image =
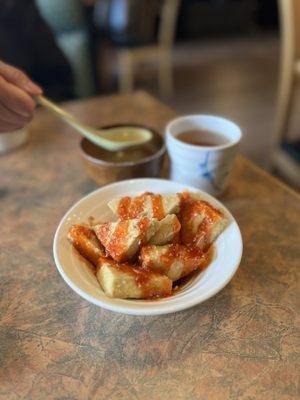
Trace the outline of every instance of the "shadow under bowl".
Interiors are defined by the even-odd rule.
[[[82,158],[88,175],[97,183],[101,185],[127,179],[145,177],[159,177],[162,169],[164,157],[166,150],[165,144],[162,136],[152,129],[145,126],[134,124],[120,124],[102,127],[102,129],[131,126],[144,128],[152,132],[153,136],[151,140],[143,146],[122,151],[114,152],[108,151],[97,146],[86,139],[82,139],[80,145]]]

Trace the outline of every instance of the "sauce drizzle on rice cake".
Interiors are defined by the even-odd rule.
[[[179,208],[180,200],[177,195],[173,194],[167,195],[155,194],[148,192],[147,192],[135,197],[128,197],[128,196],[111,200],[108,205],[113,212],[122,220],[130,219],[134,219],[143,216],[147,216],[151,218],[155,218],[159,220],[163,219],[166,215],[171,214],[175,214],[179,212]]]
[[[98,260],[101,256],[105,256],[105,249],[97,238],[95,232],[88,226],[84,224],[74,224],[71,228],[68,234],[68,238],[69,240],[80,254],[95,266],[97,264]]]
[[[155,219],[151,219],[147,217],[141,217],[143,218],[113,222],[108,222],[94,226],[94,230],[97,236],[97,237],[105,248],[107,254],[115,260],[121,262],[127,261],[133,257],[138,251],[141,245],[148,242],[158,229],[158,221]]]
[[[201,268],[202,264],[204,264],[206,259],[206,253],[194,246],[188,246],[177,244],[172,245],[158,246],[146,246],[141,249],[140,258],[141,263],[144,268],[153,271],[159,272],[168,276],[173,282],[187,275],[196,270]]]
[[[181,223],[181,240],[183,244],[193,244],[203,250],[207,250],[209,247],[229,223],[221,211],[215,208],[206,201],[197,199],[195,196],[189,193],[183,193],[179,195],[181,201],[179,219]]]

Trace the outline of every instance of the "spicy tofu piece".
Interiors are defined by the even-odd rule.
[[[95,265],[97,264],[99,258],[105,256],[105,250],[104,248],[97,238],[95,232],[91,228],[86,225],[82,224],[77,224],[72,226],[68,234],[68,239],[81,255],[89,261]]]
[[[178,241],[181,225],[176,215],[175,214],[170,214],[158,222],[159,227],[157,231],[152,237],[149,241],[149,244],[156,245],[163,245]]]
[[[172,282],[168,277],[155,272],[147,271],[137,266],[126,264],[121,264],[109,259],[100,258],[98,263],[97,278],[105,294],[111,297],[122,298],[129,298],[142,299],[154,297],[159,297],[171,294],[172,288]]]
[[[218,216],[213,219],[205,218],[200,225],[197,233],[194,239],[194,244],[199,248],[206,251],[209,247],[225,229],[228,225],[228,221],[226,218]]]
[[[204,214],[202,210],[201,204],[201,200],[196,200],[189,196],[187,197],[182,197],[181,199],[180,212],[178,216],[181,224],[181,241],[185,244],[189,244],[193,243],[193,241],[200,225],[204,218]]]
[[[206,254],[202,252],[199,248],[192,246],[188,246],[177,244],[172,245],[158,246],[146,246],[141,249],[140,258],[143,268],[164,274],[169,277],[173,281],[175,281],[206,265]]]
[[[156,232],[158,229],[158,221],[155,219],[151,219],[147,217],[141,217],[143,218],[115,222],[111,222],[95,225],[94,230],[98,238],[111,258],[119,262],[124,262],[132,259],[142,245],[147,243]]]
[[[110,201],[108,205],[113,212],[122,220],[132,219],[144,216],[147,216],[151,218],[155,218],[159,220],[163,219],[166,215],[171,214],[175,214],[179,212],[180,207],[180,201],[179,197],[175,194],[165,195],[155,194],[147,192],[135,197],[130,197],[116,198]]]
[[[229,222],[221,211],[213,207],[207,202],[203,200],[198,200],[193,197],[186,197],[181,199],[181,208],[179,216],[179,219],[181,223],[181,240],[183,244],[194,244],[202,250],[206,250],[224,230]]]

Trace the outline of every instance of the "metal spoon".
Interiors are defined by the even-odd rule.
[[[152,132],[146,129],[137,127],[130,127],[132,126],[105,129],[99,130],[78,121],[74,116],[70,114],[48,99],[43,96],[36,96],[35,98],[36,102],[53,112],[82,135],[95,144],[110,151],[116,151],[128,149],[128,148],[142,145],[149,141],[152,137]]]

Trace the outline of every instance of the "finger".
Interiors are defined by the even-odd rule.
[[[35,107],[35,103],[31,96],[29,95],[21,89],[6,81],[0,76],[0,102],[3,104],[9,109],[25,117],[29,117],[32,116]]]
[[[32,95],[38,95],[42,94],[42,89],[36,84],[31,80],[29,78],[23,71],[5,63],[1,61],[0,62],[0,75],[4,77],[4,79],[22,89],[28,93]]]
[[[32,115],[27,117],[23,116],[20,114],[15,113],[15,112],[10,110],[1,103],[0,104],[0,112],[1,120],[8,123],[15,124],[23,124],[23,125],[30,122],[32,118]]]
[[[20,129],[25,125],[23,124],[18,124],[16,123],[12,124],[5,121],[0,120],[0,139],[1,137],[1,133],[10,132]]]

